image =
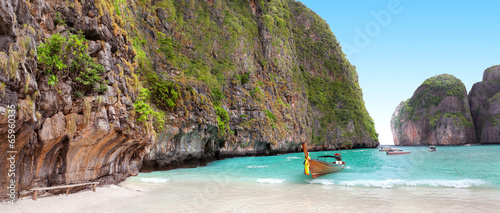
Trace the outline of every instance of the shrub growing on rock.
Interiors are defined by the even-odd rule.
[[[68,78],[74,82],[73,87],[74,89],[85,92],[83,93],[94,91],[101,93],[108,89],[102,76],[105,72],[104,67],[100,64],[96,63],[95,59],[91,58],[86,51],[88,47],[87,42],[81,33],[76,35],[72,34],[65,36],[59,34],[59,33],[52,36],[38,46],[38,65],[44,70],[45,74],[49,75],[48,81],[49,84],[54,86],[61,78],[65,80]]]

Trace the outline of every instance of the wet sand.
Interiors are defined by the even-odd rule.
[[[496,212],[500,207],[500,190],[484,188],[404,187],[386,189],[382,188],[357,187],[311,184],[293,184],[239,183],[221,180],[208,182],[198,182],[170,181],[162,183],[150,183],[124,182],[119,186],[99,187],[96,192],[84,191],[73,194],[39,198],[36,202],[29,197],[17,201],[16,206],[1,202],[0,209],[4,212],[153,212],[302,212],[306,211],[323,212],[423,212]]]
[[[403,187],[387,189],[379,188],[335,186],[329,186],[314,184],[297,184],[287,185],[254,183],[256,184],[226,183],[221,182],[217,183],[169,183],[172,187],[151,190],[148,194],[157,195],[156,200],[144,201],[149,203],[154,212],[168,209],[177,212],[304,212],[304,210],[318,212],[332,212],[336,211],[345,212],[438,212],[496,212],[500,207],[500,191],[493,189],[468,189],[428,187]],[[171,190],[178,190],[178,193],[166,194]],[[134,205],[130,205],[131,210]]]

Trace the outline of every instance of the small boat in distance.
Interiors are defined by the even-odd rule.
[[[435,146],[429,146],[428,149],[429,152],[433,152],[437,151],[437,150]]]
[[[317,177],[342,170],[345,166],[345,162],[342,161],[340,153],[336,153],[336,154],[332,156],[330,155],[325,155],[317,157],[325,160],[314,159],[310,159],[307,148],[307,144],[304,142],[301,143],[305,155],[304,168],[304,172],[307,176],[311,174],[313,179]],[[328,162],[327,163],[326,158],[333,158],[337,161],[332,162]]]
[[[392,149],[392,147],[383,147],[385,146],[381,147],[380,146],[379,151],[388,151]]]
[[[406,151],[399,149],[392,149],[386,152],[387,155],[400,155],[412,153],[410,151]]]

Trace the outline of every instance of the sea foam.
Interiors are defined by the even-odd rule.
[[[291,157],[287,157],[287,161],[290,161],[296,159],[303,159],[303,158],[295,156]]]
[[[153,178],[141,178],[142,183],[143,182],[150,183],[165,183],[169,181],[171,179],[165,178],[151,177]]]
[[[266,165],[252,165],[248,166],[245,167],[249,168],[265,168],[269,166]]]
[[[281,184],[285,182],[287,180],[285,179],[269,178],[261,178],[257,179],[258,184],[259,183],[272,184]]]
[[[412,186],[416,187],[420,186],[435,187],[466,188],[483,185],[487,183],[483,180],[475,179],[449,180],[435,179],[409,180],[398,179],[376,180],[359,180],[341,181],[337,181],[329,179],[317,179],[313,180],[308,180],[307,182],[315,184],[329,185],[352,186],[376,187],[379,188],[391,188],[399,186]]]
[[[334,185],[335,183],[335,181],[334,180],[326,179],[316,179],[312,180],[306,180],[306,182],[313,184],[331,185]]]

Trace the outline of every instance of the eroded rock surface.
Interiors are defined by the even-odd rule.
[[[5,171],[15,166],[15,176],[11,178],[15,181],[17,196],[24,196],[30,188],[54,185],[98,181],[103,184],[116,183],[139,172],[143,158],[148,151],[148,147],[155,139],[154,135],[146,134],[144,128],[137,124],[131,113],[131,109],[117,100],[121,97],[134,96],[132,92],[118,94],[114,92],[113,84],[109,84],[110,89],[105,94],[89,93],[84,97],[77,97],[70,81],[62,81],[53,86],[47,84],[48,77],[37,65],[37,45],[56,33],[67,35],[75,29],[82,29],[84,34],[95,35],[86,37],[93,44],[92,54],[100,54],[109,75],[120,74],[116,64],[133,63],[134,53],[110,54],[119,40],[121,46],[132,45],[120,35],[115,35],[104,29],[112,28],[111,23],[86,22],[76,21],[89,19],[88,13],[84,13],[91,4],[80,5],[75,1],[71,9],[63,2],[36,1],[32,2],[7,0],[0,3],[0,38],[2,44],[0,50],[0,114],[0,156],[2,160],[0,166],[2,173],[0,177],[0,199],[7,199],[6,185],[12,180]],[[15,134],[9,134],[8,106],[13,105],[16,112],[15,121],[12,125]],[[14,152],[16,157],[14,166],[5,160]],[[9,147],[8,139],[9,135],[15,135],[15,143],[13,147]],[[66,19],[65,25],[54,23],[54,19]],[[124,73],[122,77],[131,77],[132,72]]]

